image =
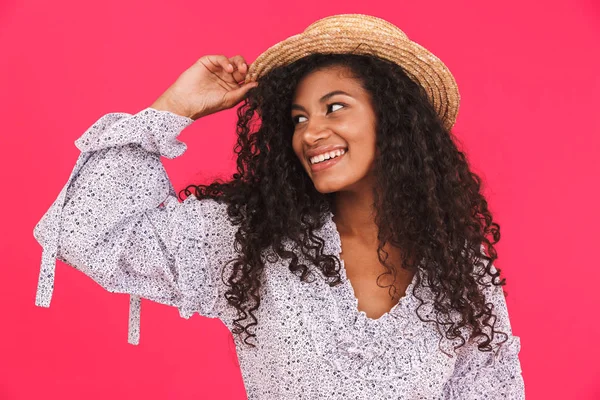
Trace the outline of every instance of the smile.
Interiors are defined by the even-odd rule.
[[[339,162],[343,158],[347,151],[341,149],[319,155],[311,158],[310,161],[311,165],[310,166],[312,172],[316,172],[324,170],[331,167]]]
[[[339,150],[336,150],[321,154],[317,156],[313,157],[310,158],[310,160],[311,164],[315,164],[329,160],[340,156],[344,154],[346,150],[342,149],[337,149]]]

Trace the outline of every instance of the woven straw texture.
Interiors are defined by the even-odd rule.
[[[428,97],[447,129],[451,129],[455,122],[459,106],[460,98],[456,81],[449,70],[442,61],[422,46],[410,40],[404,32],[394,25],[380,18],[362,14],[341,14],[327,17],[314,22],[301,33],[290,37],[272,46],[258,56],[250,66],[245,82],[256,81],[274,68],[288,64],[313,53],[350,53],[376,56],[393,62],[401,66],[411,79],[421,85],[425,90]]]

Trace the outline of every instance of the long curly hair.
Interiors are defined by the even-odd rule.
[[[375,160],[376,186],[374,190],[378,228],[378,257],[387,270],[377,280],[387,274],[396,279],[398,268],[414,271],[422,270],[424,279],[417,273],[414,288],[427,286],[435,296],[436,320],[420,319],[446,328],[444,335],[448,340],[461,339],[460,348],[469,338],[463,337],[460,330],[469,329],[472,338],[481,337],[479,351],[492,351],[495,318],[492,304],[485,301],[483,287],[490,287],[485,277],[495,286],[505,286],[505,279],[499,280],[500,270],[492,265],[497,256],[494,246],[500,239],[500,226],[494,222],[486,200],[481,192],[482,180],[470,170],[466,155],[457,146],[458,139],[445,128],[420,85],[411,80],[401,67],[391,62],[366,54],[311,54],[288,65],[272,69],[258,80],[258,86],[250,90],[237,110],[237,171],[229,181],[216,180],[208,185],[190,185],[179,193],[226,202],[229,219],[239,227],[235,237],[235,248],[239,255],[232,263],[231,275],[221,277],[228,287],[225,296],[229,304],[237,309],[233,334],[247,333],[243,343],[255,347],[247,340],[256,336],[251,328],[259,323],[254,313],[260,306],[261,277],[264,269],[264,252],[270,248],[270,255],[289,261],[289,270],[305,282],[310,275],[309,267],[285,243],[291,241],[307,260],[318,268],[330,285],[340,284],[340,261],[336,256],[323,253],[324,241],[314,233],[325,224],[324,213],[332,211],[335,193],[319,194],[291,147],[294,125],[291,115],[291,103],[297,85],[304,76],[317,69],[335,66],[345,66],[370,95],[376,116],[376,145],[379,156]],[[386,242],[402,250],[402,265],[396,266],[387,263]],[[458,322],[450,319],[451,312],[460,316]]]

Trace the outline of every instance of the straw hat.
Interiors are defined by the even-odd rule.
[[[421,85],[425,90],[431,103],[448,130],[454,125],[458,111],[460,98],[456,82],[450,71],[441,60],[420,45],[410,40],[404,32],[394,25],[380,18],[362,14],[341,14],[323,18],[311,24],[301,33],[290,37],[272,46],[258,56],[250,66],[245,81],[247,83],[256,80],[273,68],[288,64],[313,53],[348,53],[372,55],[394,62],[401,66],[411,79]]]

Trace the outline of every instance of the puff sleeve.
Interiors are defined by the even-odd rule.
[[[56,199],[34,228],[34,236],[43,248],[35,305],[49,308],[53,290],[56,258],[82,272],[109,291],[130,294],[129,342],[136,345],[139,341],[140,297],[179,308],[182,317],[189,318],[195,311],[210,317],[216,317],[214,306],[218,293],[213,272],[208,265],[202,246],[195,239],[204,222],[194,210],[199,202],[193,195],[180,203],[159,157],[174,158],[180,156],[188,147],[176,137],[194,120],[169,112],[147,108],[135,114],[119,113],[106,114],[93,124],[75,143],[81,152],[72,173]]]
[[[476,344],[471,341],[459,349],[453,374],[444,387],[444,400],[477,400],[481,399],[514,400],[520,400],[525,398],[523,377],[520,362],[518,356],[521,346],[519,336],[514,336],[511,327],[505,297],[501,286],[492,286],[484,289],[487,302],[493,303],[493,313],[498,317],[493,329],[508,334],[508,339],[498,347],[495,339],[492,344],[494,351],[490,352],[482,352],[478,349]],[[503,340],[506,336],[498,334],[499,340]]]

